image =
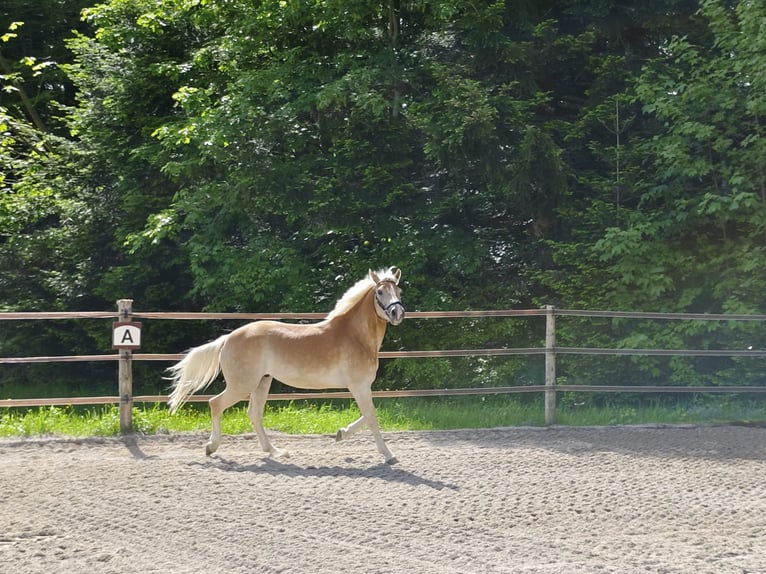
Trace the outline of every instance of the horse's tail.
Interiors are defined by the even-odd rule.
[[[229,335],[224,335],[211,342],[193,349],[178,363],[168,368],[173,389],[169,397],[168,404],[171,415],[176,412],[180,406],[184,404],[193,393],[203,389],[212,383],[221,370],[220,357],[222,349]]]

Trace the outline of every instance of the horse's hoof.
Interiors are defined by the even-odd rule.
[[[343,438],[343,433],[342,429],[340,430],[338,430],[335,437],[335,441],[338,442],[342,440]]]
[[[390,465],[394,465],[398,463],[398,459],[394,456],[392,456],[386,460],[386,464]]]
[[[214,453],[216,449],[211,446],[213,445],[207,444],[205,448],[205,452],[206,456],[210,456]]]
[[[270,452],[270,457],[276,459],[286,459],[290,458],[290,453],[287,451],[279,449],[275,449]]]

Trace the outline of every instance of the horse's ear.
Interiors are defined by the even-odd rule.
[[[401,269],[397,268],[395,269],[394,275],[395,283],[398,285],[401,275]]]
[[[380,280],[377,274],[371,269],[369,269],[368,274],[369,274],[369,278],[377,285],[380,281]]]

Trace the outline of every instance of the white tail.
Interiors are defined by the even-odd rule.
[[[212,383],[220,371],[220,357],[223,346],[229,335],[224,335],[211,342],[193,349],[178,363],[168,368],[171,373],[170,378],[173,382],[173,389],[168,400],[168,404],[171,414],[177,411],[179,407],[183,405],[193,393],[203,389]]]

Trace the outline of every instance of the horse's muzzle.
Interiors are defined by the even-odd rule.
[[[393,325],[398,325],[404,320],[406,309],[401,301],[395,301],[387,306],[385,309],[386,316],[388,317],[389,322]]]

